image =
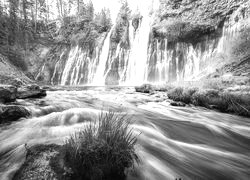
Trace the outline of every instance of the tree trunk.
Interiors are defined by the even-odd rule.
[[[37,0],[35,0],[35,34],[37,31],[37,13],[38,7],[37,2],[38,4]]]
[[[25,24],[24,27],[24,46],[26,51],[27,47],[28,39],[27,30],[27,13],[26,8],[27,10],[26,4],[27,6],[27,1],[25,0],[23,0],[23,9],[24,23]]]
[[[80,13],[80,0],[77,0],[77,15],[81,14]]]

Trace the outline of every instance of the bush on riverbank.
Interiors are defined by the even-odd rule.
[[[97,121],[93,124],[89,125],[84,129],[76,133],[69,138],[64,146],[64,156],[65,164],[72,170],[73,174],[73,178],[78,179],[92,180],[97,179],[101,179],[105,180],[109,179],[125,179],[125,169],[133,167],[134,161],[138,162],[139,160],[134,147],[137,140],[135,136],[133,136],[132,131],[129,127],[130,120],[125,116],[119,116],[114,113],[110,112],[101,115]]]
[[[136,86],[135,88],[136,92],[146,93],[150,93],[154,90],[152,85],[148,84],[144,84],[140,86]]]
[[[196,88],[190,88],[176,87],[168,91],[168,97],[173,100],[175,101],[179,101],[183,102],[187,104],[193,104],[198,106],[202,106],[208,108],[212,108],[217,109],[223,112],[235,113],[236,114],[246,116],[250,116],[250,96],[246,94],[245,95],[241,94],[235,94],[228,92],[220,92],[217,90],[211,89],[203,90]]]

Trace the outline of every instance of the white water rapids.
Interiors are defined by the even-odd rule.
[[[136,173],[129,175],[128,180],[162,180],[180,178],[187,180],[202,179],[231,180],[248,180],[250,177],[250,119],[194,107],[174,107],[170,106],[165,93],[154,94],[154,95],[135,93],[133,88],[125,88],[118,87],[110,88],[100,87],[92,88],[78,87],[79,92],[70,87],[70,91],[61,90],[48,92],[47,97],[39,100],[34,99],[28,100],[19,100],[18,104],[26,105],[32,112],[32,117],[27,119],[22,119],[16,122],[0,127],[0,180],[8,180],[12,178],[13,174],[20,166],[25,159],[26,152],[24,145],[26,142],[29,147],[36,144],[54,143],[58,144],[62,144],[67,137],[76,130],[93,121],[102,110],[111,110],[117,112],[126,113],[132,116],[134,122],[131,126],[135,134],[140,133],[136,150],[142,162],[136,168]]]

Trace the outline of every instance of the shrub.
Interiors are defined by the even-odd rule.
[[[211,89],[202,90],[197,88],[189,88],[177,87],[168,91],[168,97],[173,100],[175,101],[179,101],[183,102],[187,104],[191,103],[197,106],[201,106],[203,107],[217,109],[223,112],[233,113],[244,116],[250,116],[250,95],[244,94],[246,95],[235,94],[227,92],[223,92],[219,93],[219,90]]]
[[[192,88],[188,89],[190,88],[185,89],[182,87],[175,87],[177,88],[170,89],[168,93],[168,97],[173,100],[176,101],[180,101],[185,103],[188,104],[192,102],[191,99],[192,101],[192,96],[197,90],[196,88]]]
[[[144,84],[140,86],[136,86],[135,88],[136,92],[147,93],[149,93],[153,91],[153,86],[149,84]]]
[[[104,114],[102,113],[99,118],[95,123],[88,126],[84,129],[72,135],[66,142],[64,146],[64,156],[65,164],[72,170],[73,174],[72,173],[73,179],[79,179],[90,180],[101,179],[105,180],[109,179],[124,179],[126,175],[124,169],[133,167],[134,161],[139,162],[138,156],[136,155],[134,147],[137,140],[135,136],[133,136],[132,131],[129,127],[130,119],[125,116],[119,116],[112,112]]]
[[[183,90],[182,98],[181,102],[182,101],[187,104],[191,103],[192,102],[192,98],[193,94],[197,92],[199,90],[196,88],[188,88]]]
[[[182,101],[183,93],[183,88],[181,87],[177,87],[173,89],[168,92],[168,97],[173,100],[176,101]]]
[[[222,108],[219,110],[223,111],[237,113],[235,114],[246,116],[250,116],[250,96],[248,95],[238,95],[229,93],[225,92],[227,93],[223,93],[220,95],[221,101],[222,102],[224,103],[220,106]]]

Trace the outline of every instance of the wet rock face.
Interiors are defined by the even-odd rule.
[[[153,29],[153,34],[155,38],[167,38],[169,42],[179,42],[196,43],[204,40],[203,36],[207,35],[214,36],[214,38],[221,36],[222,32],[222,28],[226,19],[238,8],[243,4],[247,2],[246,0],[231,0],[233,1],[225,0],[172,0],[161,4],[160,15],[158,21],[154,24]]]
[[[1,105],[0,108],[0,123],[8,122],[11,121],[15,121],[23,117],[27,117],[30,116],[30,112],[24,107],[15,105],[11,105],[5,106],[6,105]]]
[[[133,28],[134,26],[134,31],[138,31],[136,30],[138,29],[140,24],[143,19],[143,17],[139,14],[137,15],[134,17],[133,16],[132,23]]]
[[[13,86],[4,85],[0,85],[0,103],[12,102],[16,100],[16,98],[17,88]]]

